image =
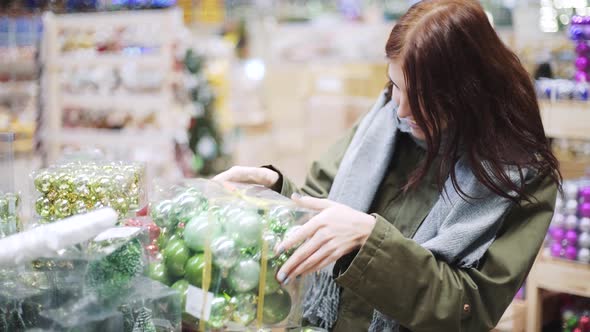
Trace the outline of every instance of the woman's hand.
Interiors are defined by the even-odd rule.
[[[341,257],[362,246],[370,236],[376,222],[373,216],[360,212],[349,207],[326,199],[320,199],[309,197],[304,197],[294,194],[292,198],[301,206],[322,211],[291,234],[276,248],[276,252],[283,252],[304,241],[305,241],[293,254],[282,267],[277,274],[277,280],[285,285],[294,278],[320,270]]]
[[[246,183],[263,185],[268,188],[272,188],[277,182],[279,178],[279,174],[271,169],[259,167],[252,167],[234,166],[228,170],[219,174],[213,178],[214,181],[225,182],[225,181],[232,182]]]

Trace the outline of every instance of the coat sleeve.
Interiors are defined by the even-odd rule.
[[[494,328],[526,277],[541,246],[553,214],[557,188],[549,179],[539,179],[527,186],[538,200],[515,207],[508,214],[498,235],[482,259],[478,268],[460,269],[439,260],[430,252],[412,240],[404,237],[392,224],[376,214],[377,221],[370,238],[360,250],[344,273],[336,279],[338,284],[354,293],[375,308],[393,319],[412,332],[431,331],[488,331]]]

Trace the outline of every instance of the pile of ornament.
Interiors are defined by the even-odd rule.
[[[16,233],[21,227],[19,217],[18,218],[19,213],[20,197],[18,194],[0,191],[0,238]]]
[[[173,195],[150,204],[150,214],[156,224],[162,228],[158,243],[163,261],[151,264],[149,271],[151,277],[180,291],[183,296],[183,307],[187,316],[202,329],[219,329],[242,330],[253,327],[295,327],[301,324],[301,298],[304,293],[302,280],[295,280],[284,287],[276,281],[276,272],[294,251],[277,254],[274,249],[286,236],[312,217],[315,212],[297,207],[293,202],[268,189],[257,186],[224,187],[216,182],[201,180],[188,186],[165,191]]]
[[[145,200],[144,177],[144,169],[140,164],[119,162],[99,162],[87,161],[85,162],[72,162],[54,166],[34,172],[31,176],[38,196],[34,203],[36,213],[39,219],[39,223],[45,223],[94,210],[103,207],[112,207],[122,219],[130,212],[136,211]]]
[[[573,16],[571,21],[570,34],[571,39],[576,43],[576,48],[577,57],[575,63],[576,69],[575,80],[578,82],[590,82],[590,45],[589,47],[590,39],[590,16]]]
[[[562,332],[590,332],[590,303],[587,299],[575,297],[567,296],[566,299],[568,303],[564,305],[561,312]]]
[[[147,260],[143,248],[145,235],[141,228],[129,227],[113,227],[119,221],[115,210],[106,208],[43,225],[10,236],[0,240],[0,332],[25,331],[121,331],[125,332],[144,331],[180,331],[181,323],[180,298],[176,292],[144,276]]]
[[[551,256],[565,258],[571,260],[576,260],[583,263],[590,263],[590,183],[572,181],[564,183],[564,199],[558,198],[556,202],[556,211],[549,229],[548,236],[549,252]]]

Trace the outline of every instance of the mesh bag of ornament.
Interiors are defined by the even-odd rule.
[[[225,184],[204,180],[198,180],[183,186],[177,186],[161,192],[165,197],[151,203],[150,213],[155,223],[161,227],[159,246],[163,261],[151,264],[149,271],[151,277],[178,290],[182,295],[186,322],[201,330],[244,330],[248,328],[274,327],[289,328],[300,326],[302,313],[301,301],[304,294],[303,281],[299,279],[285,287],[276,282],[276,272],[294,251],[276,255],[274,249],[286,235],[299,227],[313,216],[316,212],[298,207],[290,200],[264,187],[251,185]]]
[[[590,181],[583,179],[582,180],[568,181],[564,181],[564,195],[557,197],[555,213],[547,234],[545,254],[549,256],[571,260],[586,264],[590,263]]]
[[[137,163],[115,162],[77,161],[52,166],[32,173],[31,177],[34,188],[36,194],[34,204],[37,221],[41,224],[50,222],[104,207],[111,207],[123,218],[132,214],[143,206],[146,201],[146,193],[144,179],[144,167]]]

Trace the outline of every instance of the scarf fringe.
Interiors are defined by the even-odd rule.
[[[312,283],[305,295],[303,305],[303,317],[316,326],[327,329],[331,329],[334,325],[338,317],[338,310],[340,298],[340,288],[334,280],[331,272],[323,270],[314,274]]]

